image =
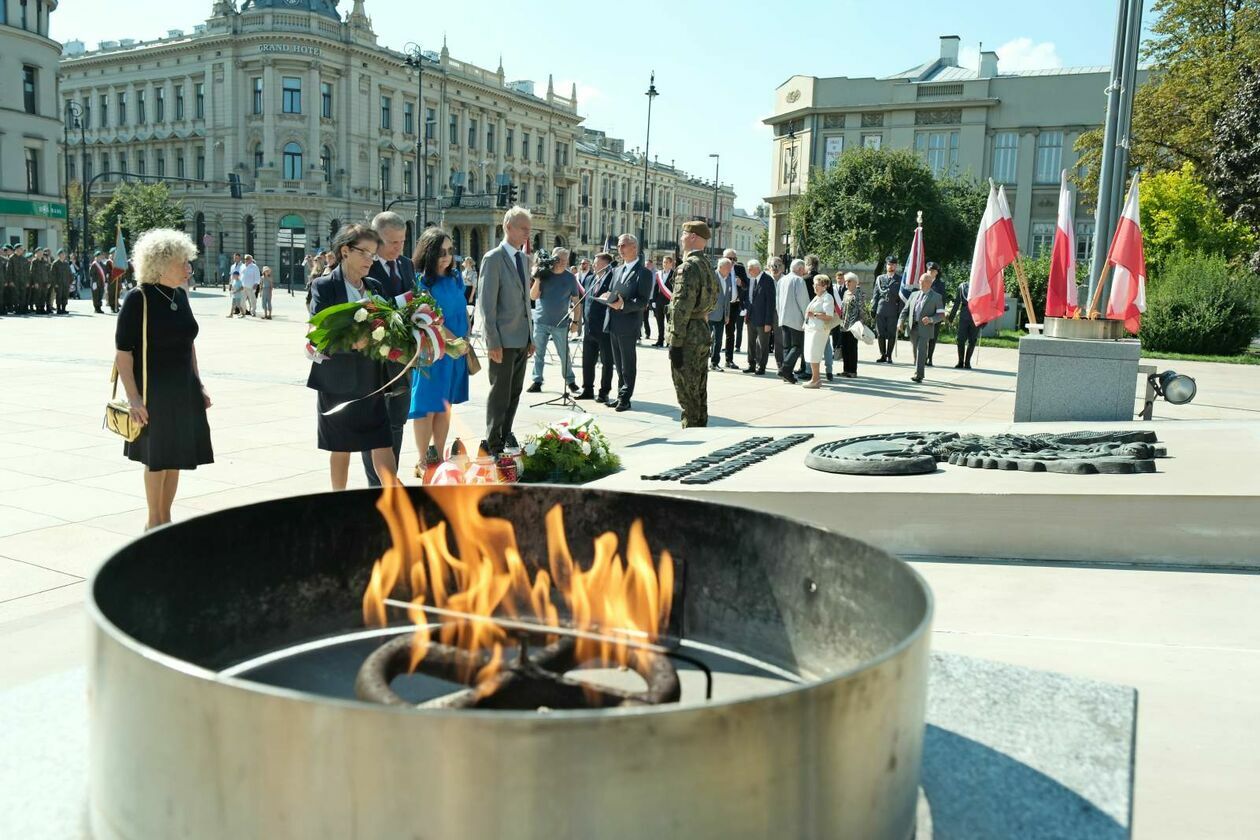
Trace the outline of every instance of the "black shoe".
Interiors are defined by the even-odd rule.
[[[738,365],[733,362],[728,360],[725,364],[725,369],[738,369]]]
[[[513,433],[509,433],[505,436],[503,449],[519,450],[521,448]]]
[[[919,383],[923,381],[923,377],[916,376],[912,376],[911,379],[912,382]]]
[[[963,366],[965,370],[971,370],[973,369],[971,364],[969,363],[968,363]]]
[[[620,402],[619,398],[615,396],[611,396],[602,402],[608,407],[615,408]]]
[[[597,404],[606,405],[609,401],[609,397],[608,393],[602,393],[596,396],[595,401]],[[613,401],[615,405],[616,400],[614,397]]]
[[[663,340],[655,343],[652,346],[659,348],[664,347]]]
[[[540,393],[542,390],[542,384],[538,382],[534,382],[526,389],[528,393]]]
[[[828,382],[834,381],[834,376],[832,372],[828,372],[825,375]]]
[[[962,369],[965,367],[964,363],[960,362],[953,366],[957,369]]]
[[[594,395],[591,391],[587,391],[583,390],[575,396],[575,400],[594,400]]]
[[[718,365],[714,364],[710,364],[710,371],[717,372],[722,372],[722,368]]]
[[[780,371],[779,373],[779,377],[789,384],[797,384],[797,379],[792,373]]]
[[[577,394],[581,392],[581,388],[574,382],[570,382],[567,387],[571,394]]]
[[[631,409],[631,405],[630,401],[626,400],[615,403],[615,410],[618,412],[623,412]]]
[[[757,373],[756,367],[748,367],[743,369],[742,368],[742,372],[748,374],[753,374]]]
[[[764,376],[766,372],[767,371],[763,368],[759,369],[757,369],[754,373],[758,376]]]
[[[934,366],[932,361],[933,360],[930,359],[926,360],[925,365],[929,367]]]

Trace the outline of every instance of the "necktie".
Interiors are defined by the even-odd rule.
[[[522,285],[527,285],[521,257],[520,251],[515,252],[515,268]]]

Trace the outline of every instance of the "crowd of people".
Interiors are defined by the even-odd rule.
[[[0,315],[68,315],[67,303],[69,298],[78,296],[78,271],[64,249],[59,249],[54,256],[50,248],[33,248],[29,254],[21,242],[0,244]]]

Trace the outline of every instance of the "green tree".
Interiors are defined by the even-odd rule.
[[[1253,234],[1260,233],[1260,143],[1256,142],[1260,134],[1260,69],[1250,65],[1240,72],[1240,87],[1230,105],[1215,125],[1211,166],[1206,175],[1224,212],[1234,220],[1247,226]],[[1252,270],[1260,273],[1260,249],[1251,255]]]
[[[1168,254],[1163,272],[1148,283],[1146,311],[1143,315],[1140,336],[1143,348],[1152,351],[1218,355],[1238,355],[1245,351],[1260,328],[1260,278],[1243,268],[1230,264],[1222,255],[1179,249]]]
[[[95,207],[91,223],[94,240],[94,247],[103,249],[113,245],[116,235],[116,226],[120,221],[125,240],[129,244],[146,231],[158,227],[181,228],[184,222],[183,203],[171,198],[168,187],[163,183],[146,184],[131,182],[125,182],[118,185],[109,197]]]
[[[1134,101],[1129,164],[1151,173],[1176,168],[1188,160],[1204,171],[1211,160],[1213,126],[1237,94],[1240,67],[1260,60],[1260,0],[1153,0],[1150,36],[1142,51],[1143,61],[1151,67],[1147,80],[1137,90]],[[1075,145],[1084,176],[1075,179],[1086,201],[1096,199],[1103,130],[1097,129],[1081,134]]]
[[[768,231],[763,229],[759,234],[754,244],[754,252],[756,259],[764,265],[767,263],[768,241]]]
[[[1176,250],[1197,251],[1206,254],[1217,254],[1231,260],[1250,255],[1256,247],[1255,237],[1246,225],[1226,217],[1218,201],[1198,176],[1194,165],[1187,160],[1180,169],[1150,175],[1142,180],[1140,199],[1144,249],[1149,274],[1156,275],[1162,269],[1169,254]]]
[[[857,148],[843,153],[833,168],[825,172],[815,170],[806,191],[793,206],[790,223],[797,253],[817,253],[824,264],[869,262],[881,265],[886,254],[903,252],[912,238],[918,210],[923,212],[928,258],[943,263],[970,255],[975,229],[983,210],[985,194],[977,184],[957,177],[937,181],[919,156],[907,150]]]

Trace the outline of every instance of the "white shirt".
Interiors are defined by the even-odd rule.
[[[834,297],[829,293],[825,293],[812,299],[807,308],[805,320],[802,329],[807,332],[828,331],[835,324],[818,318],[809,318],[807,314],[812,313],[833,318],[836,314]]]
[[[241,278],[243,286],[247,288],[253,288],[259,284],[261,280],[261,273],[256,262],[252,262],[244,265],[241,270]]]
[[[232,271],[236,271],[243,278],[245,265],[243,262],[237,262],[230,265],[228,275],[230,278]]]

